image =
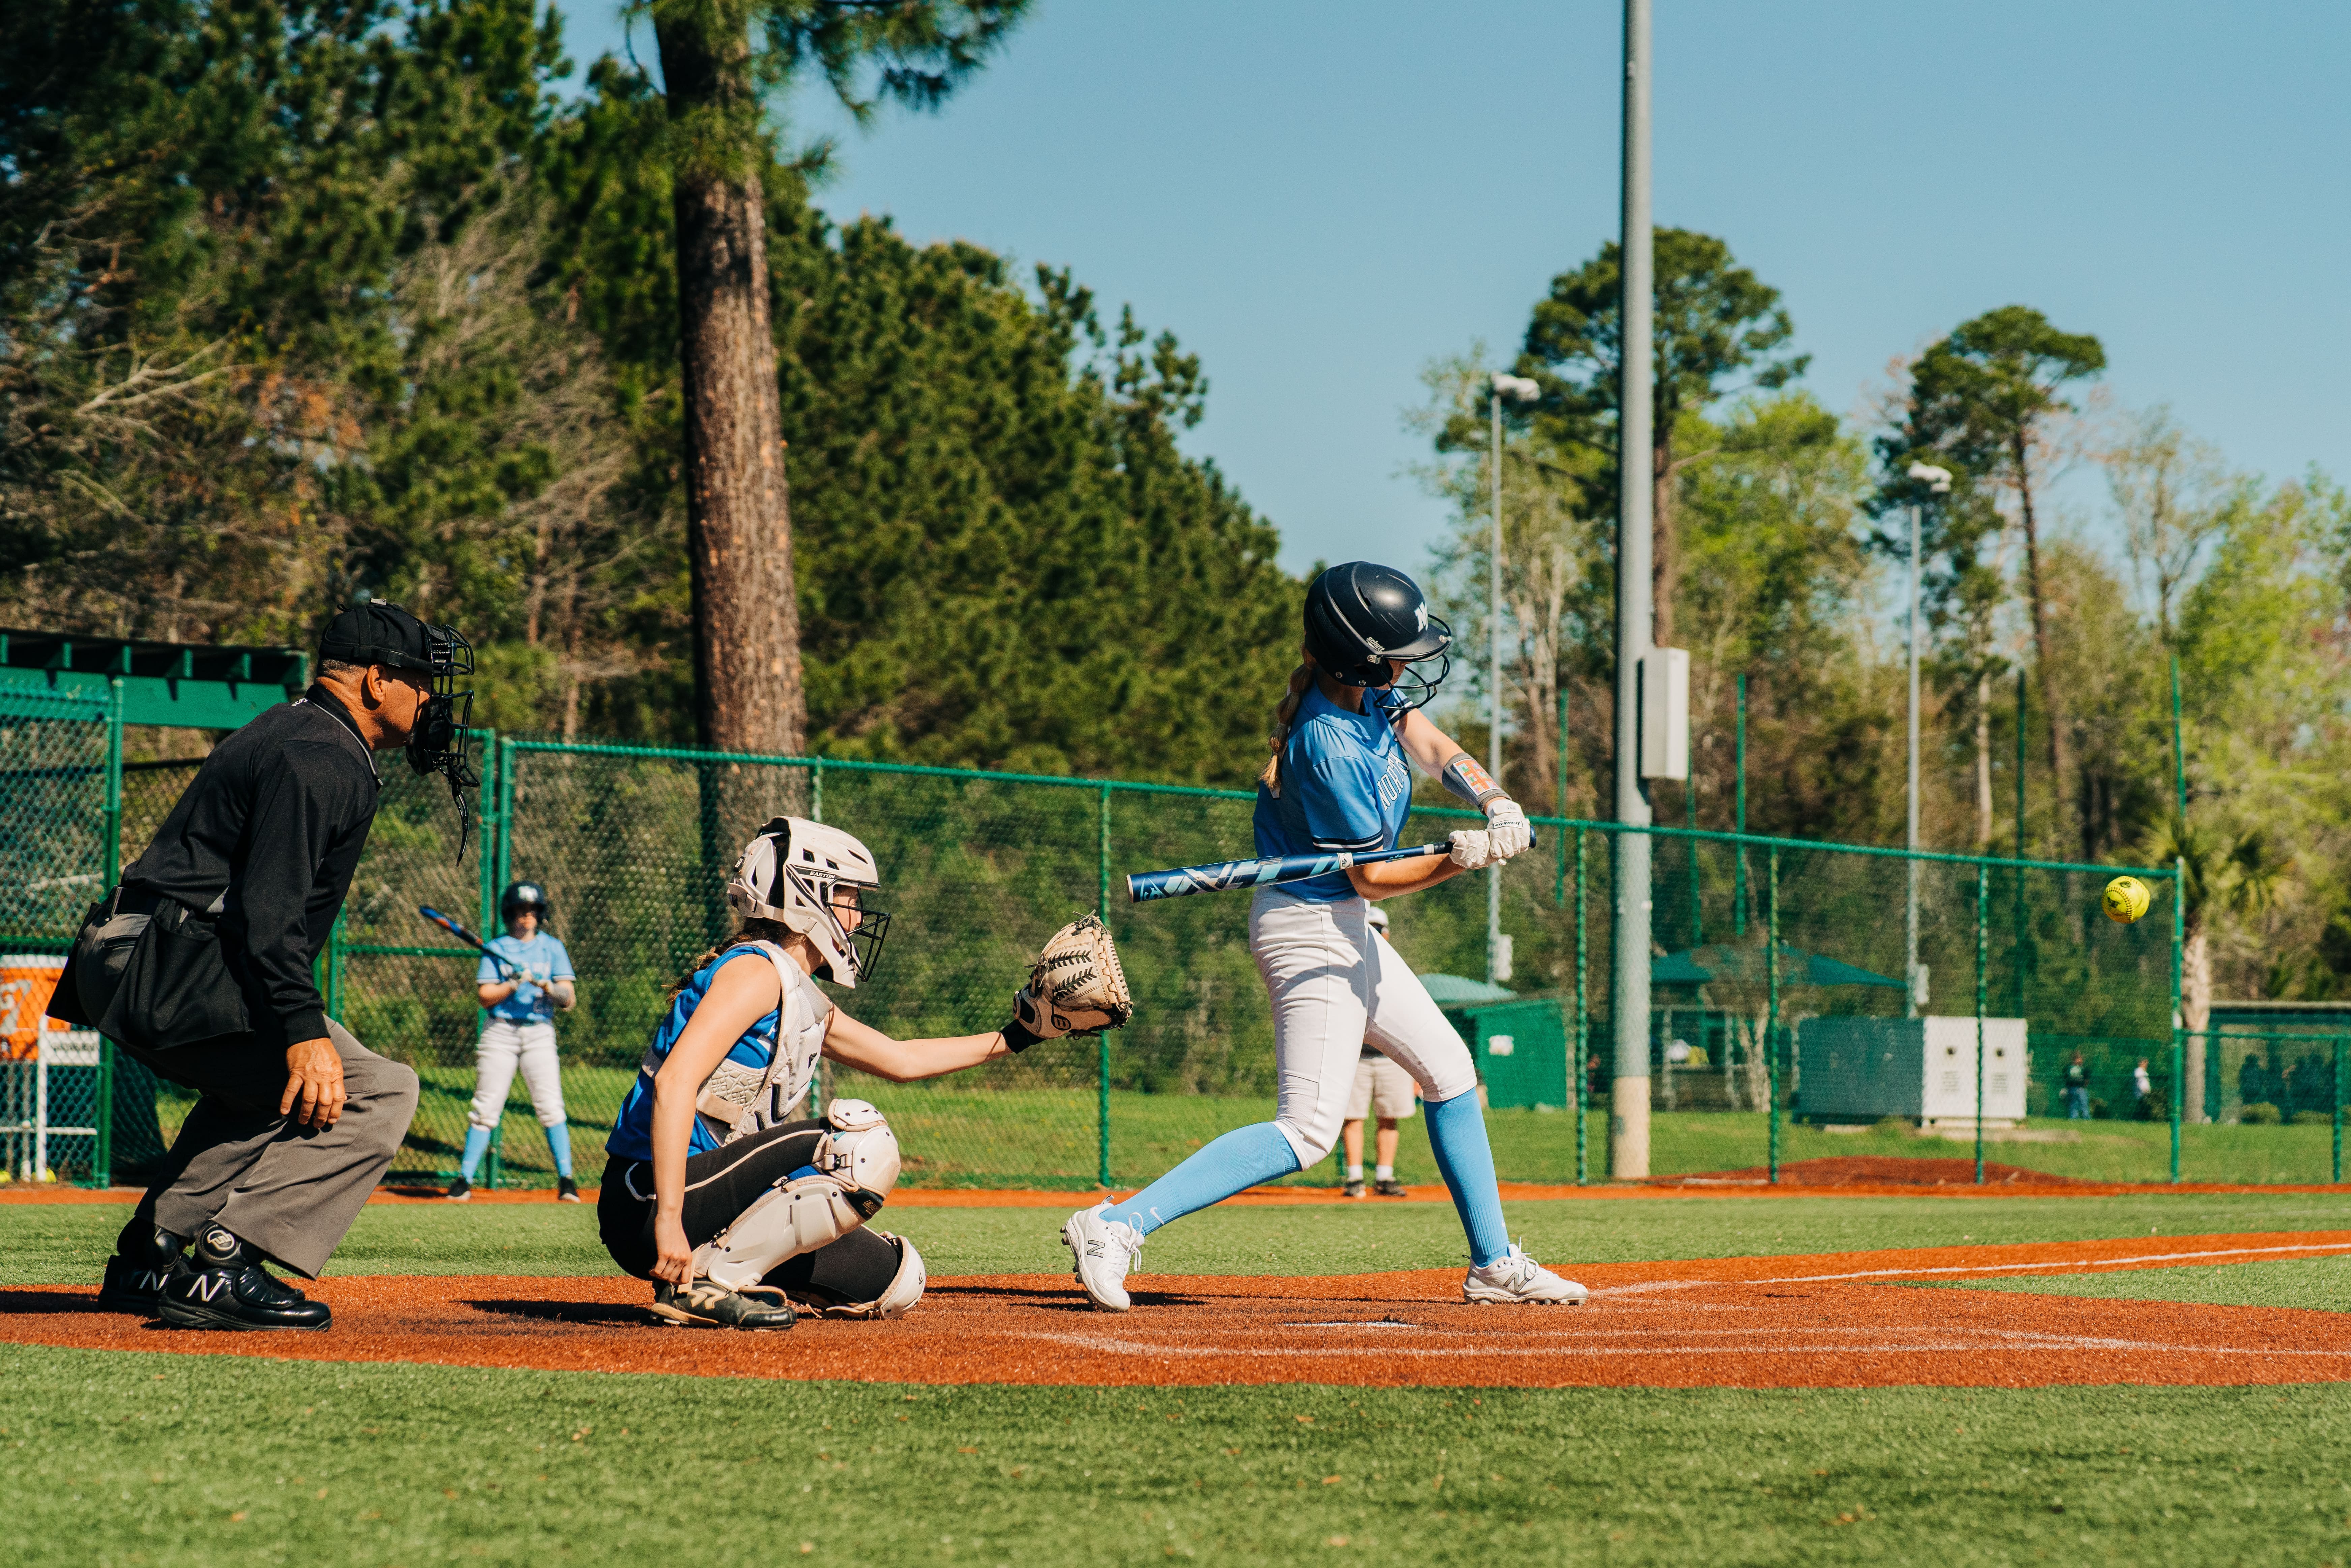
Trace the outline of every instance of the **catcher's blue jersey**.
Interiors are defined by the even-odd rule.
[[[756,947],[736,947],[719,956],[693,975],[671,1006],[653,1040],[648,1056],[656,1063],[665,1059],[725,963],[749,959],[763,963],[768,961]],[[642,1067],[621,1107],[606,1146],[609,1153],[622,1159],[653,1159],[652,1137],[653,1082],[649,1071]],[[776,1051],[781,1009],[764,1015],[730,1049],[726,1059],[756,1071],[765,1071]],[[720,1141],[699,1116],[693,1119],[688,1155],[719,1147]]]
[[[1412,782],[1410,765],[1395,730],[1392,710],[1397,699],[1389,691],[1366,690],[1364,713],[1353,713],[1325,697],[1317,685],[1307,690],[1281,754],[1281,792],[1278,797],[1260,782],[1253,819],[1256,853],[1260,856],[1300,854],[1322,851],[1366,852],[1395,847],[1409,809]],[[1286,894],[1310,902],[1336,902],[1357,896],[1345,873],[1335,873],[1284,885]]]

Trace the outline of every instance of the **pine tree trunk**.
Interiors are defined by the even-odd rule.
[[[2210,1120],[2204,1099],[2207,1068],[2207,1033],[2211,1006],[2213,984],[2209,936],[2201,923],[2190,921],[2183,945],[2182,1009],[2186,1035],[2184,1057],[2185,1085],[2179,1086],[2184,1121],[2200,1124]]]
[[[765,242],[764,193],[756,170],[727,172],[697,155],[676,176],[674,197],[680,308],[689,551],[694,618],[698,737],[705,746],[729,751],[797,755],[804,747],[805,710]],[[742,113],[752,100],[747,31],[705,33],[700,17],[682,16],[666,24],[656,26],[674,121],[697,110]]]
[[[2051,667],[2049,620],[2038,546],[2037,522],[2027,462],[2027,442],[2021,427],[2012,441],[2012,457],[2015,466],[2026,545],[2029,590],[2032,604],[2036,666],[2041,677],[2043,708],[2047,716],[2053,808],[2056,814],[2052,841],[2061,847],[2066,842],[2071,818],[2064,687]]]

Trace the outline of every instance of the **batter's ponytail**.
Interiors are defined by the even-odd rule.
[[[1279,771],[1281,753],[1304,695],[1312,681],[1313,670],[1311,656],[1308,655],[1307,660],[1293,670],[1288,679],[1286,694],[1276,707],[1275,733],[1268,739],[1271,755],[1259,778],[1275,798],[1280,797]]]

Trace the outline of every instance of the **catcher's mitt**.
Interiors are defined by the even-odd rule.
[[[1006,1034],[1016,1051],[1039,1040],[1121,1027],[1133,1016],[1132,999],[1110,932],[1097,915],[1087,915],[1059,930],[1047,942],[1024,988],[1014,998],[1015,1023]]]

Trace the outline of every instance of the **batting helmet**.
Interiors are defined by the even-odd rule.
[[[549,912],[549,900],[543,888],[535,883],[521,881],[511,884],[502,893],[499,908],[502,920],[511,923],[518,914],[527,910],[534,914],[542,927],[546,925]]]
[[[1404,712],[1425,705],[1449,671],[1450,626],[1429,612],[1424,593],[1409,577],[1392,569],[1368,562],[1348,562],[1325,570],[1310,586],[1304,604],[1305,646],[1318,666],[1341,685],[1361,687],[1391,685],[1391,660],[1411,664],[1432,658],[1442,660],[1433,677],[1412,670],[1395,681]]]

